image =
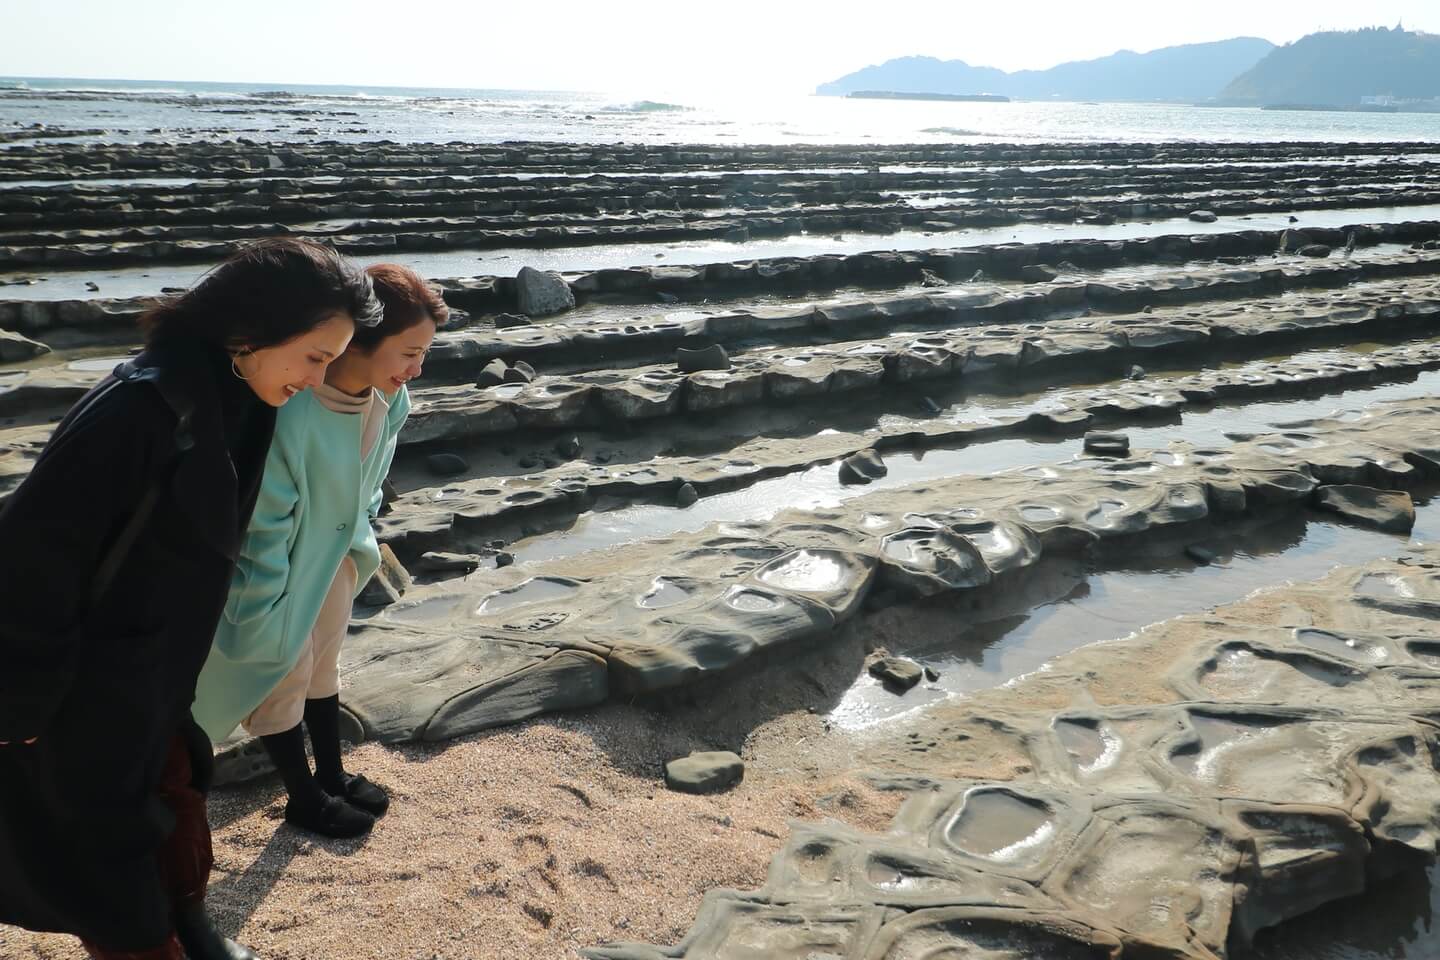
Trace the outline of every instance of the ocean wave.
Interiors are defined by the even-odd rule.
[[[684,105],[646,100],[639,100],[627,104],[611,105],[599,108],[599,112],[612,113],[650,113],[673,112],[692,112],[695,108]]]
[[[934,127],[922,128],[920,132],[930,134],[934,134],[956,136],[985,136],[984,132],[962,128],[945,126]]]

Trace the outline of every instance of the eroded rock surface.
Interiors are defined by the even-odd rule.
[[[1341,484],[1321,487],[1316,490],[1316,504],[1320,509],[1331,511],[1366,525],[1391,532],[1403,533],[1409,531],[1415,524],[1415,509],[1410,495],[1404,491],[1380,490],[1355,484]]]
[[[799,824],[772,864],[768,883],[756,892],[715,891],[704,901],[691,933],[675,948],[625,944],[586,951],[605,960],[725,958],[741,945],[761,956],[877,958],[936,956],[1214,959],[1269,927],[1360,892],[1370,880],[1434,858],[1440,833],[1440,641],[1431,607],[1440,608],[1440,552],[1428,548],[1406,558],[1339,570],[1321,582],[1283,589],[1207,614],[1170,621],[1134,637],[1077,651],[1055,662],[1046,674],[944,709],[933,718],[932,730],[965,729],[968,735],[935,738],[910,774],[876,774],[876,783],[907,796],[889,831],[871,835],[835,823]],[[967,781],[927,773],[997,748],[1018,755],[1012,779]],[[1126,674],[1168,663],[1170,672],[1159,688],[1126,682]],[[1054,710],[1035,707],[1066,687],[1091,705]]]

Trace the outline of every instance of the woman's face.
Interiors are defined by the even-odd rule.
[[[425,357],[436,333],[436,325],[433,320],[427,319],[379,342],[373,351],[368,354],[358,349],[352,350],[346,355],[345,364],[354,366],[348,371],[358,380],[364,380],[388,396],[393,396],[404,385],[421,374]]]
[[[240,355],[236,360],[236,366],[255,394],[264,402],[275,407],[283,406],[291,397],[305,389],[324,382],[325,372],[330,363],[344,352],[353,334],[355,325],[351,315],[337,310],[308,332],[283,343]]]

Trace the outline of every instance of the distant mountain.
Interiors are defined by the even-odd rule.
[[[816,88],[816,95],[841,96],[865,90],[883,90],[895,92],[969,94],[988,93],[1008,95],[1007,81],[1010,75],[996,68],[972,66],[960,60],[943,61],[932,57],[913,56],[889,60],[880,65],[871,65]]]
[[[1363,97],[1386,96],[1398,99],[1427,99],[1440,97],[1440,36],[1380,27],[1354,31],[1316,33],[1274,50],[1223,89],[1221,100],[1255,104],[1307,104],[1358,105]]]
[[[928,57],[905,57],[865,68],[818,87],[816,94],[842,96],[859,90],[966,94],[989,93],[1027,99],[1183,101],[1192,102],[1211,98],[1229,82],[1276,49],[1269,41],[1257,38],[1235,38],[1229,40],[1169,47],[1142,54],[1125,51],[1094,60],[1070,62],[1046,70],[1009,73],[995,68],[972,66],[960,60],[943,61]]]

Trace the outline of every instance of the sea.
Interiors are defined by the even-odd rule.
[[[507,141],[728,145],[779,144],[1126,142],[1428,141],[1440,138],[1440,115],[1268,110],[1170,103],[1017,101],[1000,103],[875,100],[781,94],[764,97],[669,97],[591,92],[338,86],[54,78],[0,77],[0,135],[13,143],[31,142],[23,132],[94,131],[66,142],[147,142],[159,140],[364,141],[497,143]]]

